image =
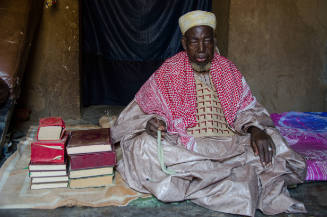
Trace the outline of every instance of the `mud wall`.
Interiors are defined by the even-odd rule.
[[[35,120],[41,117],[50,116],[61,116],[65,119],[76,118],[80,118],[80,106],[79,51],[79,5],[77,0],[59,0],[55,8],[44,8],[43,15],[38,33],[33,45],[31,52],[31,56],[28,62],[27,69],[24,76],[24,84],[20,104],[32,111],[31,118]]]
[[[267,107],[270,112],[297,111],[327,111],[327,96],[326,92],[327,76],[327,1],[323,0],[275,0],[271,1],[265,0],[231,0],[230,5],[228,51],[228,56],[240,69],[245,76],[254,93],[259,101]]]
[[[228,53],[228,45],[229,25],[229,20],[230,4],[230,0],[213,0],[212,3],[212,12],[215,13],[217,22],[216,35],[217,42],[219,50],[221,55],[227,57]]]

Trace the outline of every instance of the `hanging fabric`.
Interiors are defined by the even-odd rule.
[[[83,88],[83,103],[85,106],[94,104],[125,105],[130,101],[141,86],[147,79],[161,64],[165,59],[172,56],[183,49],[180,42],[181,34],[178,25],[178,19],[182,14],[195,9],[211,11],[211,0],[190,0],[186,1],[182,0],[97,0],[82,0],[82,66]]]

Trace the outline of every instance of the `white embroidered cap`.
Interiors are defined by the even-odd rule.
[[[205,25],[208,26],[212,27],[215,31],[216,27],[216,18],[214,14],[210,12],[198,10],[194,10],[196,11],[192,11],[185,14],[179,18],[179,24],[182,34],[184,35],[187,30],[195,26]]]

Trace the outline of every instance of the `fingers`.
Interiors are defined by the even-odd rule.
[[[270,158],[269,160],[270,164],[271,164],[273,156],[277,155],[276,154],[276,148],[274,143],[272,139],[270,137],[269,143],[270,147],[269,145],[269,154]]]
[[[265,160],[265,153],[264,146],[261,142],[260,140],[258,146],[259,156],[260,160],[263,166],[264,166],[266,165]]]
[[[164,121],[160,120],[158,120],[157,118],[153,118],[148,122],[155,127],[157,131],[159,128],[159,130],[167,132],[166,131],[166,125]]]
[[[275,144],[271,138],[270,141],[272,152],[272,156],[275,156],[276,154],[276,148]]]
[[[264,140],[259,142],[260,145],[258,145],[259,153],[260,160],[263,166],[269,166],[271,165],[273,156],[275,152],[275,147],[273,142],[271,141],[273,140]]]
[[[251,131],[251,145],[253,149],[255,155],[259,155],[260,161],[263,166],[270,166],[272,162],[273,157],[276,152],[276,149],[274,144],[270,136],[264,131],[259,129],[253,128]]]
[[[157,138],[157,132],[156,128],[152,125],[150,121],[148,121],[146,125],[146,132],[151,136],[155,138]]]
[[[154,125],[150,124],[150,130],[155,136],[156,138],[157,134],[158,127],[157,127]]]
[[[259,154],[258,150],[258,146],[257,145],[254,141],[254,140],[251,139],[251,146],[253,150],[255,156],[257,156]]]
[[[162,138],[164,138],[166,134],[167,130],[166,131],[166,126],[165,122],[154,117],[147,122],[146,127],[146,131],[147,133],[155,138],[157,138],[157,131],[160,130],[162,131],[161,136],[162,134]]]
[[[270,166],[272,162],[273,151],[271,147],[272,146],[268,146],[268,166]]]
[[[269,155],[270,152],[268,146],[268,145],[266,142],[263,146],[264,156],[263,155],[264,159],[264,165],[267,165],[269,162],[269,157],[270,153]]]

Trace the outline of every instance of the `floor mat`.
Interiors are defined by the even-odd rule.
[[[97,188],[75,189],[64,188],[58,189],[30,190],[30,179],[28,173],[28,164],[30,160],[30,145],[33,139],[37,129],[36,127],[31,127],[27,135],[25,140],[18,145],[18,149],[3,165],[0,170],[0,209],[11,208],[28,208],[51,209],[63,206],[83,206],[98,207],[114,205],[115,206],[124,206],[136,199],[150,197],[150,195],[138,193],[129,188],[122,180],[117,172],[115,176],[114,184],[106,187]],[[73,129],[82,129],[86,126],[77,126]]]
[[[271,116],[276,126],[280,131],[282,136],[286,139],[290,146],[296,151],[304,156],[306,160],[307,164],[307,172],[306,181],[327,181],[327,112],[286,112],[284,113],[276,114],[272,114]]]

